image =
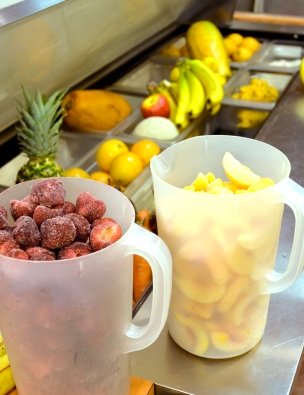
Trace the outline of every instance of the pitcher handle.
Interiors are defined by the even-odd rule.
[[[301,186],[291,179],[287,179],[287,180],[275,186],[279,196],[279,202],[283,203],[289,206],[294,213],[295,221],[295,225],[293,241],[288,264],[285,272],[281,273],[274,270],[271,271],[266,274],[266,284],[265,293],[277,293],[286,290],[296,279],[302,270],[304,265],[304,245],[303,241],[304,233],[304,190]]]
[[[147,260],[151,267],[153,276],[153,294],[151,312],[149,321],[146,325],[141,326],[130,323],[130,325],[125,333],[128,339],[125,351],[123,352],[127,353],[145,348],[154,342],[161,332],[165,324],[168,314],[171,294],[172,278],[172,260],[171,255],[167,246],[160,237],[136,224],[133,224],[122,245],[126,247],[125,255],[137,254]]]

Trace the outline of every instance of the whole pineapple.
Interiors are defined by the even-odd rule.
[[[20,117],[20,123],[17,129],[17,136],[20,149],[27,155],[29,159],[20,169],[17,174],[16,183],[39,178],[57,177],[63,175],[63,169],[56,161],[56,156],[60,134],[60,129],[64,115],[64,111],[61,104],[65,91],[61,90],[55,91],[49,98],[43,97],[38,89],[32,96],[24,87],[23,90],[25,102],[24,106],[20,106],[18,110]]]

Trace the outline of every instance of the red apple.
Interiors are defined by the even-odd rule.
[[[167,118],[169,118],[170,114],[170,105],[166,97],[163,95],[159,93],[153,93],[144,99],[141,105],[141,111],[144,118],[147,118],[153,116],[159,116]]]

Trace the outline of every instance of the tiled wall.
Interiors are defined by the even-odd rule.
[[[148,38],[171,23],[191,0],[118,0],[66,0],[65,2],[33,15],[15,23],[0,28],[1,65],[0,70],[0,132],[15,122],[17,118],[16,101],[21,98],[21,84],[30,89],[39,88],[43,93],[48,94],[58,88],[67,88],[72,86]]]

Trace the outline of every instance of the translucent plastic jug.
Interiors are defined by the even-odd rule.
[[[173,260],[173,287],[168,322],[169,332],[176,343],[189,352],[199,356],[211,358],[227,358],[242,354],[253,348],[263,336],[268,312],[269,294],[286,290],[294,281],[302,270],[303,262],[303,201],[304,189],[289,178],[290,164],[286,156],[277,149],[260,141],[239,137],[218,135],[194,137],[171,146],[152,159],[151,166],[153,182],[158,230],[159,234],[169,247]],[[212,172],[218,177],[227,180],[222,165],[222,158],[227,151],[259,175],[272,178],[276,185],[254,192],[239,194],[212,194],[204,192],[196,192],[181,189],[193,181],[199,172]],[[294,239],[288,265],[284,273],[277,272],[274,268],[281,226],[284,204],[290,205],[295,217]]]
[[[171,291],[171,258],[170,253],[164,242],[157,236],[134,223],[135,215],[133,206],[125,195],[113,188],[95,181],[76,178],[62,178],[67,191],[66,200],[74,202],[81,192],[87,191],[105,202],[107,206],[105,216],[114,218],[123,228],[123,236],[112,245],[89,255],[71,259],[39,262],[14,259],[0,255],[0,327],[7,348],[18,390],[20,395],[125,395],[129,393],[129,353],[146,347],[156,340],[166,321]],[[148,323],[138,326],[132,323],[132,288],[133,254],[141,255],[149,261],[153,272],[153,299],[150,319]],[[13,186],[0,194],[0,204],[9,207],[10,199],[21,199],[30,193],[31,186],[36,180]]]

